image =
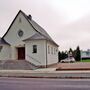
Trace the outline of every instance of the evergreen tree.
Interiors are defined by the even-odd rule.
[[[81,57],[79,45],[74,52],[75,59],[76,61],[80,61]]]
[[[68,57],[68,55],[64,52],[62,50],[62,59],[64,59]]]
[[[59,63],[62,59],[62,55],[60,51],[58,53],[58,61]]]
[[[59,50],[58,55],[58,62],[59,62],[63,59],[67,58],[68,56],[68,54],[67,53],[62,51],[61,53]]]
[[[71,49],[70,47],[69,52],[73,53],[72,47]]]
[[[71,56],[73,56],[73,52],[72,48],[70,48],[68,53],[68,57]]]

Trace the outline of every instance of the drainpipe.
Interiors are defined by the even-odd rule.
[[[46,41],[46,69],[47,67],[47,39]]]

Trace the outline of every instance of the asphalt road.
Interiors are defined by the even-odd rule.
[[[51,79],[37,78],[0,78],[0,90],[90,90],[90,79]]]

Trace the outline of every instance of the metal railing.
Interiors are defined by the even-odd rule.
[[[42,63],[29,55],[25,55],[27,56],[31,59],[32,59],[36,62],[40,64]]]

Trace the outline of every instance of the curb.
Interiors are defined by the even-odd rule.
[[[48,71],[39,71],[25,70],[0,70],[0,77],[12,77],[25,78],[62,78],[60,79],[68,78],[72,78],[70,79],[75,78],[75,79],[77,78],[80,79],[78,78],[82,79],[86,79],[84,78],[89,79],[90,79],[90,71],[50,71],[52,72]]]

